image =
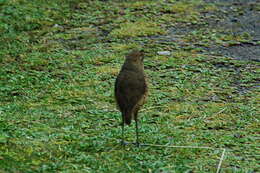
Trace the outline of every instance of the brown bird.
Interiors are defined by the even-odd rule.
[[[125,61],[117,78],[115,84],[115,97],[118,107],[121,112],[122,116],[122,144],[124,144],[124,124],[130,125],[133,118],[135,120],[136,130],[136,145],[140,146],[139,145],[138,122],[138,112],[140,108],[144,103],[146,99],[148,88],[145,75],[144,70],[143,60],[144,56],[143,52],[137,50],[133,50],[128,54],[126,56]]]

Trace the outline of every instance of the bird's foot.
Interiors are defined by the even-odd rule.
[[[127,145],[127,144],[123,139],[121,142],[122,147],[123,146]]]

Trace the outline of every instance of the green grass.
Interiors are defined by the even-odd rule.
[[[120,38],[129,37],[146,36],[156,35],[160,34],[164,34],[165,32],[164,30],[160,29],[160,27],[156,25],[156,23],[149,22],[144,20],[143,21],[141,20],[142,21],[132,22],[127,22],[122,24],[119,29],[116,29],[111,32],[111,36],[119,37]]]
[[[149,77],[149,98],[139,115],[141,123],[140,135],[143,143],[167,145],[208,146],[218,148],[227,148],[227,153],[222,166],[223,172],[255,172],[259,169],[257,148],[259,135],[259,90],[256,86],[259,72],[259,63],[255,62],[234,60],[229,58],[204,54],[199,47],[192,46],[195,42],[206,47],[213,44],[217,45],[249,39],[247,35],[234,38],[206,25],[202,13],[216,10],[215,5],[196,0],[183,2],[167,1],[83,1],[55,0],[51,1],[1,0],[0,5],[0,172],[179,172],[215,172],[222,150],[191,149],[126,146],[125,150],[120,144],[121,134],[120,115],[116,109],[113,93],[113,87],[116,76],[124,59],[124,55],[132,48],[141,47],[146,51],[145,66],[146,72]],[[166,36],[170,26],[187,26],[191,24],[201,24],[206,26],[197,29],[176,41],[157,41],[154,36]],[[135,141],[134,125],[126,129],[126,137],[128,141]],[[172,50],[172,55],[168,57],[156,55],[157,50]],[[189,46],[181,46],[184,42]]]

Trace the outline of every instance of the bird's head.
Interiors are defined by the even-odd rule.
[[[135,49],[133,50],[129,53],[126,55],[126,60],[129,61],[137,63],[142,63],[144,58],[144,51],[142,50]]]

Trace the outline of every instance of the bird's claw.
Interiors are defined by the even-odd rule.
[[[122,146],[124,146],[128,144],[126,142],[122,140],[121,143]]]

